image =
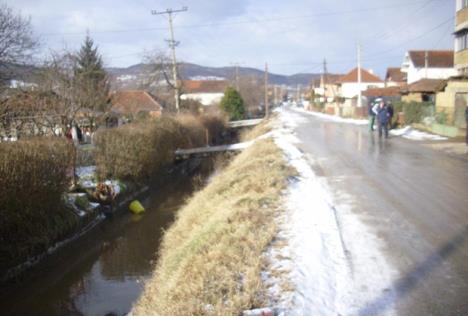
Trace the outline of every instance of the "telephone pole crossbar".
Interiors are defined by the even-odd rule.
[[[178,77],[176,53],[176,47],[180,44],[175,39],[173,27],[173,20],[174,18],[172,14],[177,13],[189,11],[187,7],[182,7],[184,8],[173,10],[175,9],[167,9],[164,11],[160,11],[152,10],[151,13],[153,15],[167,15],[169,20],[170,34],[171,38],[167,41],[172,52],[172,62],[173,82],[175,93],[174,98],[175,96],[175,103],[176,111],[179,112],[180,106],[180,102],[179,98],[180,90],[177,75]]]

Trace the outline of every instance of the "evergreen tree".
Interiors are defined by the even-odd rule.
[[[102,58],[98,52],[98,46],[94,47],[94,42],[88,34],[80,50],[77,55],[77,65],[76,63],[75,73],[83,78],[90,79],[93,83],[97,85],[101,82],[106,79],[107,75],[105,70],[104,70]]]
[[[91,126],[93,129],[97,127],[97,120],[108,110],[108,105],[109,83],[107,74],[103,66],[102,58],[98,51],[98,47],[94,45],[94,42],[88,34],[80,50],[76,55],[76,60],[74,68],[75,80],[75,86],[79,95],[80,105],[89,121]]]
[[[224,96],[220,104],[221,109],[226,112],[229,116],[231,120],[239,120],[244,119],[245,115],[245,109],[244,102],[239,92],[232,87],[228,87],[225,91]]]

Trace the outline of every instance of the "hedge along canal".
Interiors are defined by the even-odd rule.
[[[188,167],[180,168],[153,185],[142,201],[147,210],[143,216],[132,215],[128,212],[117,215],[77,241],[68,245],[39,264],[23,277],[28,281],[19,286],[15,285],[3,286],[0,295],[0,314],[14,315],[122,315],[128,312],[143,289],[143,283],[152,273],[157,256],[162,231],[170,226],[178,209],[182,206],[187,198],[202,184],[213,171],[213,159],[204,159],[196,170],[188,176],[187,170],[192,170],[197,161],[190,161]]]

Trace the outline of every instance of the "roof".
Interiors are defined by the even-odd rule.
[[[379,77],[373,74],[367,70],[363,68],[361,68],[361,82],[366,83],[381,83],[382,81]],[[358,68],[355,68],[352,70],[347,74],[341,77],[338,82],[341,83],[357,83],[358,81]]]
[[[228,82],[223,80],[184,80],[182,83],[182,88],[183,92],[188,93],[224,93],[224,92],[228,85]]]
[[[110,101],[112,105],[112,111],[124,114],[134,114],[140,112],[157,112],[162,110],[161,105],[156,101],[152,95],[147,92],[143,90],[124,90],[115,92],[111,96]]]
[[[420,68],[425,67],[426,53],[428,57],[428,68],[454,68],[454,50],[432,51],[422,50],[424,51],[409,51],[408,55],[415,67]]]
[[[370,88],[365,91],[363,91],[363,95],[369,97],[393,97],[400,96],[401,92],[401,91],[400,87],[388,87],[386,88]]]
[[[324,77],[325,84],[333,84],[337,83],[340,79],[340,78],[344,76],[343,74],[326,74],[325,79]],[[319,77],[312,80],[312,85],[316,87],[321,85],[322,76]]]
[[[385,78],[386,81],[397,82],[406,82],[407,80],[407,74],[401,71],[401,68],[393,68],[391,67],[387,69],[386,77]]]
[[[439,79],[422,79],[409,85],[408,86],[405,90],[405,92],[415,93],[434,92],[442,91],[445,87],[447,84],[447,80]]]

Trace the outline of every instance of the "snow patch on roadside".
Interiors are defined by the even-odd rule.
[[[369,120],[365,119],[359,119],[343,118],[339,116],[331,115],[317,112],[309,111],[299,108],[290,108],[296,112],[298,112],[317,117],[324,120],[332,121],[340,123],[345,123],[359,125],[367,125]]]
[[[443,140],[447,140],[448,138],[441,136],[428,133],[416,130],[409,126],[406,126],[406,127],[399,129],[389,131],[391,135],[396,136],[401,136],[408,139],[413,140],[420,141],[431,140],[438,141]]]
[[[290,164],[298,170],[299,177],[291,182],[286,194],[286,213],[278,220],[280,228],[278,239],[286,241],[286,246],[271,249],[267,255],[272,263],[273,270],[282,271],[288,274],[295,290],[291,293],[285,292],[275,284],[277,280],[270,281],[270,293],[272,297],[280,297],[274,303],[288,315],[349,315],[365,313],[384,315],[393,315],[393,305],[387,301],[393,297],[387,294],[381,300],[381,295],[390,291],[387,287],[392,284],[393,276],[392,269],[388,266],[379,250],[378,241],[352,213],[352,198],[347,203],[335,204],[333,195],[326,181],[315,174],[305,156],[296,146],[299,141],[293,134],[292,128],[300,124],[300,116],[290,112],[279,111],[282,124],[273,134],[276,143],[284,152]],[[264,278],[270,279],[267,273]],[[343,235],[345,226],[346,236]],[[349,236],[353,240],[346,240]]]

